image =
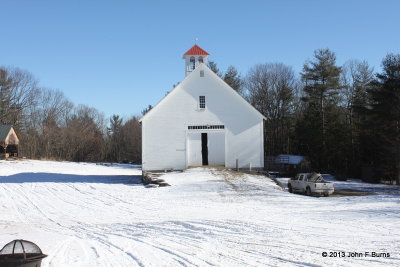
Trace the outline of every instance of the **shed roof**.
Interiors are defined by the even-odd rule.
[[[3,142],[4,142],[8,135],[12,127],[12,125],[0,125],[0,141]]]
[[[275,162],[278,163],[294,165],[298,165],[299,164],[305,159],[304,156],[297,155],[281,154],[275,158]]]

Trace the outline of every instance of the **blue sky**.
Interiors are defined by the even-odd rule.
[[[68,0],[61,1],[41,0],[2,0],[1,4],[0,65],[18,67],[29,71],[40,80],[40,86],[61,90],[74,104],[85,104],[96,108],[107,115],[118,114],[126,118],[132,115],[139,115],[141,110],[149,104],[155,104],[178,82],[184,78],[184,63],[181,56],[199,39],[197,44],[211,54],[210,60],[215,61],[222,70],[233,64],[244,76],[253,65],[261,63],[280,62],[292,66],[296,73],[300,72],[305,61],[312,58],[314,49],[329,48],[336,53],[339,66],[349,59],[367,60],[379,72],[381,59],[389,52],[400,53],[400,1],[394,0],[371,1],[365,0],[338,0],[334,1],[314,0],[297,1],[293,0],[201,1],[178,1]]]

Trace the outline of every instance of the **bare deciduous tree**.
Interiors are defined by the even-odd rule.
[[[5,124],[11,124],[18,127],[22,119],[24,109],[25,109],[34,103],[35,96],[38,91],[37,82],[29,72],[21,70],[17,68],[10,68],[0,67],[0,123]]]
[[[291,153],[290,136],[290,129],[293,125],[292,117],[294,112],[294,103],[298,82],[291,67],[285,65],[280,63],[274,63],[270,64],[265,64],[257,65],[249,70],[245,83],[246,90],[245,95],[249,102],[264,115],[267,119],[265,127],[265,152],[269,155],[275,155],[278,153]]]

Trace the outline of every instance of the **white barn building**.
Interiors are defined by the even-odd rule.
[[[194,166],[224,166],[230,168],[236,167],[237,160],[240,168],[260,168],[264,166],[263,124],[264,116],[260,113],[211,70],[207,67],[208,53],[196,45],[184,54],[186,77],[179,84],[145,115],[141,118],[142,130],[142,165],[143,171],[165,170],[179,170]]]

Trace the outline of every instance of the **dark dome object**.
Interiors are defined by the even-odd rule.
[[[43,254],[41,250],[37,245],[32,242],[24,240],[14,240],[5,245],[1,251],[0,249],[0,266],[9,267],[15,267],[19,266],[24,267],[39,267],[43,258],[47,257],[47,255]]]

